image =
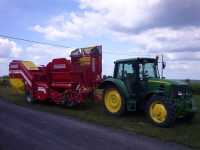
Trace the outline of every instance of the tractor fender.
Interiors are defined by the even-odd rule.
[[[116,87],[121,93],[121,95],[122,93],[125,99],[125,101],[129,100],[130,95],[129,94],[127,88],[124,83],[124,82],[119,79],[113,78],[108,78],[106,79],[100,84],[98,88],[101,89],[105,89],[106,87],[111,85]]]

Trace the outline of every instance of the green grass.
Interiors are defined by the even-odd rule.
[[[46,111],[55,114],[66,116],[68,116],[82,120],[118,129],[122,129],[127,131],[145,135],[158,138],[162,140],[171,141],[189,146],[190,147],[200,149],[200,112],[198,112],[193,121],[194,122],[189,123],[177,122],[174,128],[159,128],[152,125],[146,121],[144,114],[138,113],[130,113],[122,117],[114,117],[106,114],[103,110],[102,104],[98,103],[99,104],[89,101],[85,104],[78,107],[73,108],[69,109],[70,108],[64,108],[57,105],[47,104],[27,104],[24,99],[24,96],[20,96],[15,94],[9,87],[0,87],[0,96],[13,103],[26,107],[42,111]],[[200,108],[200,95],[195,95],[195,98],[197,101],[198,108]]]

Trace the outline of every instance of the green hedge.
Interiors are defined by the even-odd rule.
[[[200,94],[200,83],[191,83],[190,86],[191,84],[193,94]]]
[[[7,76],[2,76],[4,77],[0,77],[0,85],[3,86],[8,86],[9,84],[9,77]]]

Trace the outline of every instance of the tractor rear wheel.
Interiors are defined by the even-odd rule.
[[[114,86],[111,86],[107,87],[104,91],[104,107],[106,112],[112,115],[120,116],[121,115],[125,112],[125,102],[123,94],[121,94],[119,90],[115,87]]]
[[[176,110],[175,105],[172,101],[166,100],[166,98],[162,96],[152,96],[150,100],[147,102],[146,109],[146,113],[149,120],[155,125],[161,127],[169,127],[173,125],[176,119]]]

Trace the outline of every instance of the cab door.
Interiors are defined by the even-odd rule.
[[[125,84],[127,88],[129,93],[136,93],[136,76],[137,78],[136,73],[137,75],[136,71],[136,67],[135,64],[126,62],[126,63],[124,62],[122,63],[118,63],[115,69],[115,72],[114,77],[123,81]]]
[[[138,67],[139,72],[139,76],[138,91],[138,95],[139,99],[143,99],[144,98],[144,94],[145,96],[147,91],[148,91],[148,79],[146,74],[149,72],[148,65],[145,65],[145,63],[139,63],[138,65],[139,69]]]
[[[137,87],[136,76],[137,78],[136,73],[136,66],[132,63],[124,63],[123,74],[123,80],[126,85],[129,92],[130,93],[134,95],[136,94]]]
[[[132,63],[127,62],[124,62],[116,64],[115,72],[114,73],[114,77],[118,79],[122,80],[127,88],[129,94],[129,98],[126,102],[128,112],[129,111],[135,111],[136,109],[136,104],[137,98],[136,100],[137,88],[137,78],[136,65]]]

